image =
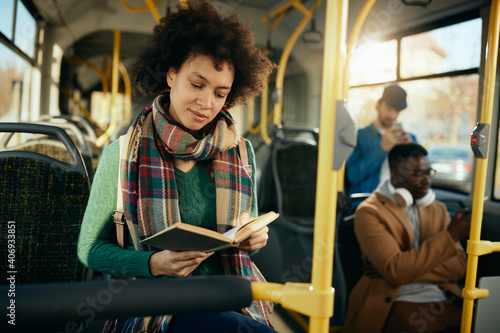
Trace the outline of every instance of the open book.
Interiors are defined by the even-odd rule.
[[[255,218],[251,218],[248,223],[234,227],[223,234],[207,229],[185,223],[179,222],[160,232],[141,241],[142,244],[173,251],[196,251],[211,252],[239,245],[239,243],[247,238],[251,235],[276,219],[280,215],[272,211]]]

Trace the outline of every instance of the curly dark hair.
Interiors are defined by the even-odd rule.
[[[233,84],[224,106],[228,108],[240,102],[244,102],[250,97],[259,95],[264,87],[263,78],[271,73],[275,66],[255,45],[255,39],[249,23],[240,21],[237,13],[225,18],[211,5],[205,0],[188,0],[187,9],[178,5],[178,10],[166,15],[155,28],[144,49],[139,53],[132,72],[134,83],[134,92],[144,95],[161,93],[167,89],[166,75],[170,67],[178,71],[184,62],[198,55],[208,55],[214,60],[216,67],[225,61],[232,64],[235,72]]]

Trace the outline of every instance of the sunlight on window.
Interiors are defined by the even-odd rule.
[[[482,22],[480,18],[473,20],[437,29],[423,33],[402,38],[401,43],[401,77],[406,78],[415,76],[428,75],[466,69],[475,68],[479,67],[481,47],[481,32]]]
[[[21,116],[21,112],[23,108],[23,96],[28,97],[30,74],[31,66],[23,59],[2,44],[0,44],[0,121],[19,121]]]
[[[3,0],[2,3],[2,9],[0,12],[0,32],[4,34],[8,39],[12,38],[13,17],[14,9],[14,1],[16,0]]]
[[[16,46],[17,46],[30,57],[34,57],[34,52],[36,32],[36,22],[32,15],[29,12],[21,1],[18,2],[17,11],[16,26],[14,42]]]
[[[352,53],[350,66],[349,81],[350,85],[370,84],[391,81],[396,79],[397,49],[397,44],[396,40],[391,40],[386,42],[380,43],[369,44],[357,49]]]

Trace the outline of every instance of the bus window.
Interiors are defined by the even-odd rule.
[[[29,12],[21,1],[17,1],[16,20],[16,24],[14,40],[14,44],[20,49],[27,55],[31,58],[35,57],[34,56],[34,51],[36,32],[36,22],[33,16]]]
[[[480,63],[481,31],[482,22],[479,18],[412,35],[401,36],[387,42],[370,45],[371,51],[360,51],[372,60],[378,47],[385,48],[387,53],[389,46],[394,49],[386,59],[367,62],[371,65],[362,69],[365,73],[360,73],[361,63],[366,63],[354,57],[351,63],[350,73],[349,110],[360,128],[369,125],[376,117],[375,106],[382,93],[384,84],[395,80],[408,92],[408,108],[402,112],[398,120],[405,130],[415,134],[419,143],[428,149],[432,167],[438,171],[432,183],[434,187],[465,193],[470,193],[473,175],[473,158],[469,144],[470,134],[476,121],[476,116],[478,105],[479,77],[478,70]],[[390,79],[390,72],[397,74],[397,79]],[[392,55],[397,54],[398,42],[400,51],[397,57]],[[440,154],[445,150],[451,154]],[[355,81],[358,86],[352,86]]]
[[[349,84],[352,86],[356,85],[369,84],[392,81],[396,80],[397,46],[396,40],[391,40],[386,42],[369,44],[361,47],[353,51],[351,58],[351,61],[349,77]]]
[[[401,77],[406,78],[476,68],[479,66],[480,61],[482,20],[479,18],[476,19],[445,27],[402,38],[401,43]]]
[[[29,92],[30,80],[31,65],[26,61],[4,45],[0,43],[0,121],[20,121],[22,106],[24,100],[23,95]]]
[[[13,18],[14,8],[14,1],[16,0],[10,0],[6,1],[3,1],[2,8],[0,12],[0,31],[3,35],[9,39],[12,39]]]
[[[0,43],[0,121],[13,121],[28,120],[28,118],[24,119],[20,119],[24,104],[26,99],[22,95],[29,93],[30,79],[31,65],[12,51]]]
[[[22,1],[16,0],[7,0],[2,3],[3,7],[0,13],[0,32],[3,36],[0,40],[0,122],[13,121],[24,121],[30,119],[30,112],[34,111],[29,108],[30,101],[29,94],[31,89],[32,69],[32,65],[35,53],[35,43],[37,31],[37,24],[34,18],[25,6]]]

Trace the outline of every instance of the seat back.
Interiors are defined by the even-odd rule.
[[[0,132],[18,132],[39,133],[57,137],[64,145],[73,162],[70,164],[36,152],[17,150],[0,151],[0,183],[2,194],[0,198],[0,208],[2,219],[0,223],[1,234],[5,236],[5,244],[10,243],[15,250],[14,254],[8,251],[8,246],[2,246],[0,250],[3,267],[12,267],[11,271],[16,271],[16,283],[22,284],[29,283],[74,281],[82,281],[83,267],[77,259],[76,249],[80,226],[90,191],[90,185],[83,160],[72,140],[63,129],[45,125],[13,123],[0,123]],[[9,271],[5,270],[1,273],[2,284],[8,283],[6,278]]]
[[[317,140],[291,139],[284,139],[276,141],[272,150],[272,165],[273,175],[276,192],[278,211],[282,220],[297,231],[309,234],[313,233],[315,206],[318,151],[318,145]]]
[[[500,325],[500,317],[498,314],[498,310],[500,306],[500,276],[489,276],[487,277],[483,277],[479,279],[479,288],[483,289],[487,289],[489,293],[488,297],[482,298],[477,300],[477,308],[474,332],[479,333],[489,333],[498,332]]]
[[[359,193],[349,196],[342,210],[339,224],[337,227],[337,248],[344,276],[346,297],[348,303],[349,296],[353,288],[363,274],[362,269],[363,265],[361,257],[361,252],[359,244],[354,231],[354,223],[355,213],[350,213],[352,205],[356,205],[367,198],[371,194],[367,193]]]

